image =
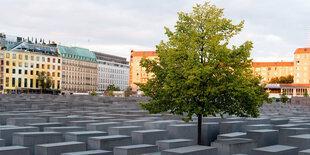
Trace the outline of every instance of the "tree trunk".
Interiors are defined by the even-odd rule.
[[[201,145],[201,135],[202,121],[202,114],[198,114],[198,129],[197,127],[198,131],[197,135],[198,133],[197,140],[197,144],[200,145]]]

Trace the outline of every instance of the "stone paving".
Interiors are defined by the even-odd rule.
[[[280,103],[264,104],[260,111],[260,118],[243,118],[228,116],[224,119],[217,117],[204,117],[202,127],[202,146],[197,146],[197,125],[193,122],[186,123],[180,120],[180,116],[175,116],[167,113],[155,114],[150,114],[146,111],[140,109],[137,101],[146,102],[148,98],[122,98],[91,96],[67,96],[45,95],[0,95],[0,155],[124,155],[136,155],[140,154],[151,155],[235,155],[239,154],[248,155],[310,155],[310,108],[306,106]]]

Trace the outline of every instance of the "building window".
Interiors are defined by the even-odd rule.
[[[60,70],[60,66],[58,66],[58,70]]]
[[[28,70],[25,70],[24,73],[26,76],[28,74]]]
[[[19,67],[22,67],[22,62],[19,62]]]
[[[6,77],[5,81],[6,87],[9,87],[9,77]]]
[[[61,62],[61,60],[59,58],[58,61],[59,65]]]
[[[53,70],[55,70],[55,65],[53,65]]]
[[[42,57],[42,62],[45,62],[45,57]]]
[[[47,65],[47,69],[50,69],[50,65]]]
[[[15,87],[15,78],[12,78],[12,87]]]
[[[53,59],[53,63],[57,62],[56,61],[54,57]]]
[[[14,69],[12,69],[12,74],[15,74],[16,70]]]
[[[47,62],[50,62],[50,58],[49,59],[48,57]]]
[[[28,67],[28,63],[26,61],[24,65],[26,67]]]
[[[36,71],[36,75],[39,75],[39,71]]]
[[[36,64],[36,68],[39,68],[39,64]]]
[[[44,69],[44,64],[42,64],[42,69]]]
[[[21,87],[21,80],[22,82],[21,78],[18,78],[18,87]]]
[[[28,55],[25,55],[25,60],[28,60]]]
[[[9,73],[9,68],[6,68],[6,73]]]
[[[27,87],[27,79],[25,77],[24,82],[24,87]]]
[[[36,79],[36,88],[40,87],[39,86],[39,79]]]
[[[6,53],[6,58],[10,58],[10,53]]]
[[[31,70],[30,73],[30,75],[33,75],[33,70]]]
[[[19,56],[19,60],[22,60],[22,55],[21,54],[17,55]]]
[[[22,74],[22,70],[20,68],[19,70],[19,74]]]
[[[34,56],[31,56],[31,60],[33,61],[34,60]]]
[[[33,88],[33,79],[30,79],[30,88]]]
[[[16,59],[16,55],[17,54],[13,53],[13,59]]]
[[[14,60],[12,63],[12,66],[16,66],[16,62]]]
[[[40,60],[39,56],[36,56],[36,61],[39,61]]]

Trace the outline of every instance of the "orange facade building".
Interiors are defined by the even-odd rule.
[[[153,74],[149,74],[145,72],[145,68],[141,67],[140,64],[141,59],[144,58],[154,60],[159,55],[154,51],[133,51],[132,49],[130,59],[130,67],[129,84],[130,88],[134,91],[136,91],[138,90],[138,86],[134,83],[146,83],[148,79],[152,78]]]
[[[294,62],[253,62],[252,65],[252,67],[254,75],[258,76],[262,76],[262,82],[264,83],[268,83],[271,79],[272,78],[291,75],[293,76],[294,74]]]
[[[301,84],[306,84],[310,83],[310,48],[299,48],[295,50],[294,55],[294,61],[295,65],[294,72],[294,83]]]

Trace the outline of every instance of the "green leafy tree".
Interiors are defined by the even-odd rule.
[[[115,86],[116,85],[112,84],[108,86],[106,90],[107,91],[120,91],[120,88]]]
[[[47,75],[43,70],[41,73],[40,71],[38,75],[37,79],[38,77],[39,86],[41,90],[41,94],[44,93],[48,92],[46,91],[50,89],[52,85],[52,81],[51,77]]]
[[[93,91],[89,94],[92,96],[98,96],[98,94],[94,91]]]
[[[280,100],[282,103],[286,103],[289,99],[286,95],[286,93],[284,90],[280,96]]]
[[[306,89],[303,95],[305,97],[309,97],[308,91]]]
[[[241,31],[244,22],[234,25],[231,20],[223,17],[223,9],[219,9],[208,3],[204,4],[195,6],[192,13],[178,13],[179,17],[174,32],[166,28],[166,34],[169,40],[166,42],[162,41],[156,46],[158,55],[158,60],[141,59],[140,65],[146,68],[147,73],[154,73],[153,78],[149,79],[146,84],[137,84],[144,93],[145,96],[151,97],[148,103],[140,103],[142,108],[147,110],[151,113],[169,112],[172,114],[183,115],[185,121],[192,120],[193,115],[198,117],[198,144],[201,144],[201,131],[202,117],[205,116],[220,114],[222,116],[226,114],[244,117],[250,116],[255,117],[259,116],[259,109],[265,100],[269,101],[268,94],[264,90],[264,86],[260,85],[260,78],[253,76],[251,68],[250,50],[252,49],[252,42],[248,41],[237,47],[228,48],[229,39]]]
[[[125,90],[124,94],[125,92],[125,97],[129,97],[131,94],[132,93],[130,87],[129,87]]]

